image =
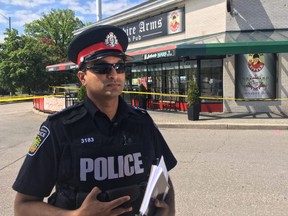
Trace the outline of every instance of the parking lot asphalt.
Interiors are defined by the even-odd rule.
[[[262,210],[268,214],[257,214],[260,215],[268,215],[272,212],[276,215],[284,215],[286,198],[285,196],[278,198],[274,188],[279,188],[285,192],[281,187],[285,188],[285,173],[286,145],[282,144],[282,132],[278,131],[272,131],[265,135],[274,140],[273,145],[267,145],[263,148],[262,142],[256,142],[252,145],[244,141],[245,145],[240,145],[241,139],[236,139],[228,144],[226,151],[212,151],[215,147],[214,142],[206,141],[201,135],[197,136],[194,134],[200,131],[195,129],[195,133],[184,134],[188,130],[182,130],[182,136],[193,136],[194,142],[180,142],[181,146],[176,140],[174,145],[173,138],[170,142],[179,159],[179,165],[173,174],[175,185],[178,189],[186,192],[185,196],[177,197],[178,215],[189,215],[181,213],[191,212],[190,202],[186,200],[192,200],[194,215],[225,215],[218,212],[224,210],[228,212],[241,212],[241,214],[236,213],[233,215],[258,215],[250,213],[255,211],[255,206],[260,205],[258,211]],[[20,103],[1,107],[2,121],[7,120],[1,124],[2,128],[2,140],[0,175],[1,182],[0,186],[1,194],[0,199],[1,203],[0,208],[0,215],[13,215],[13,202],[15,194],[11,187],[22,163],[26,153],[37,130],[40,123],[48,114],[42,113],[36,110],[32,109],[32,103]],[[201,113],[198,121],[189,121],[186,112],[147,110],[159,128],[184,128],[207,129],[235,129],[231,134],[238,133],[237,129],[247,129],[247,131],[240,131],[240,133],[250,133],[249,129],[288,130],[288,117],[282,114],[268,113],[247,114],[241,113]],[[247,170],[244,181],[248,183],[255,182],[254,191],[247,192],[248,198],[242,196],[246,192],[232,191],[230,195],[226,189],[231,184],[233,189],[241,183],[237,172]],[[239,207],[231,206],[230,200],[234,201],[238,204],[239,200],[248,203],[247,206],[239,205]],[[208,212],[207,206],[215,202],[223,206],[213,206],[214,212]],[[211,187],[201,187],[201,185],[215,185],[217,190],[213,190],[215,196],[211,196]],[[24,116],[33,119],[34,126],[26,124]],[[169,135],[169,130],[164,130],[166,139],[170,139],[175,135]],[[265,194],[270,185],[273,189],[272,196]],[[259,173],[261,169],[266,171],[254,180],[255,173]],[[24,133],[22,125],[25,125],[25,129],[32,132],[28,134]],[[192,147],[193,143],[200,143],[197,139],[201,139],[201,145]],[[270,205],[269,199],[275,202],[278,205]],[[237,152],[234,151],[230,145],[237,146]],[[31,110],[38,114],[43,116],[31,115]],[[217,136],[218,141],[223,148],[220,136]],[[264,175],[268,176],[268,186],[265,178],[261,179]],[[252,131],[255,132],[259,137],[262,131]],[[220,190],[224,183],[223,189],[227,196]],[[260,157],[259,161],[255,164],[256,157]],[[227,172],[236,176],[227,176]],[[240,189],[247,190],[241,184]],[[259,185],[265,189],[259,191]],[[193,184],[196,190],[190,189]],[[220,132],[216,133],[227,133],[224,130]],[[13,135],[16,129],[17,136]],[[215,182],[215,176],[219,179]],[[251,197],[255,193],[256,198]],[[246,137],[241,134],[241,138]],[[260,150],[255,152],[255,148]],[[256,167],[252,171],[251,167]],[[262,197],[257,197],[262,193]],[[265,150],[262,158],[263,149]],[[190,141],[189,137],[185,139]],[[182,149],[188,149],[184,152]],[[191,199],[191,190],[193,195]],[[229,150],[233,150],[230,154]],[[229,156],[233,154],[233,158]],[[246,201],[241,200],[241,197]]]

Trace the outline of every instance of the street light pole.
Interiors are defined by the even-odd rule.
[[[7,17],[0,13],[0,15],[6,19],[7,21],[8,19],[9,25],[9,31],[11,31],[11,17]]]
[[[11,33],[11,17],[8,17],[9,26],[9,30]]]

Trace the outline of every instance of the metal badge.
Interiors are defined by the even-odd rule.
[[[105,45],[109,47],[116,47],[118,44],[118,40],[116,36],[113,32],[110,32],[106,37],[105,41]]]

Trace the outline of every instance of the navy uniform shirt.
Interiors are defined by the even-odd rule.
[[[83,104],[76,105],[51,116],[41,125],[39,132],[30,148],[25,160],[13,185],[13,189],[21,193],[38,197],[48,197],[56,184],[75,184],[85,191],[89,192],[93,186],[97,186],[102,190],[112,189],[110,187],[119,187],[139,183],[144,180],[148,180],[151,164],[158,158],[163,155],[168,170],[172,169],[177,162],[164,139],[151,118],[146,111],[138,108],[127,105],[120,96],[119,105],[115,117],[112,121],[93,104],[87,97]]]

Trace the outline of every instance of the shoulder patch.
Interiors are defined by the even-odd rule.
[[[38,150],[49,136],[50,134],[50,130],[45,126],[41,126],[41,128],[39,130],[38,135],[37,135],[29,149],[28,155],[30,156],[34,156]]]

